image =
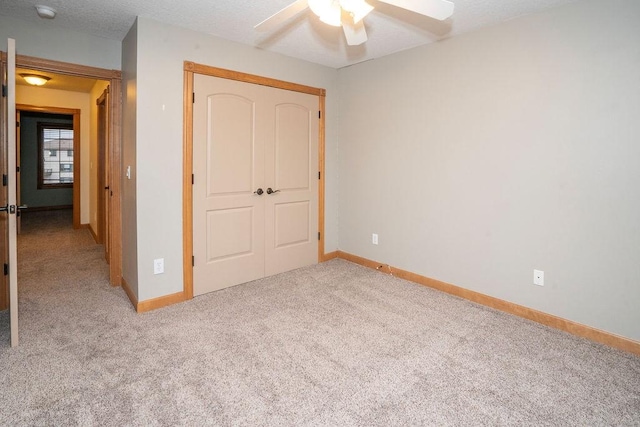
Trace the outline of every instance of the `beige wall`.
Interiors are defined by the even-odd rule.
[[[133,166],[136,179],[136,189],[138,256],[138,296],[140,301],[183,291],[182,206],[182,132],[183,64],[184,60],[235,70],[327,89],[327,218],[326,241],[327,250],[337,249],[337,179],[336,174],[337,132],[337,70],[290,58],[210,36],[159,23],[145,18],[137,18],[137,78],[136,162]],[[155,258],[165,258],[165,274],[153,275],[153,262]],[[129,67],[123,58],[123,70]]]
[[[341,98],[339,135],[340,175],[340,249],[640,341],[640,108],[640,2],[632,0],[582,2],[509,21],[496,26],[341,70],[339,76]],[[545,271],[545,287],[532,285],[533,268]],[[379,246],[371,245],[371,233],[379,233]]]
[[[16,103],[44,107],[56,107],[74,109],[80,109],[80,156],[75,158],[81,158],[80,183],[80,217],[82,224],[88,224],[90,215],[90,163],[91,117],[90,99],[88,93],[65,91],[35,87],[31,86],[16,85]]]
[[[98,80],[93,87],[89,95],[91,116],[90,119],[91,126],[90,133],[90,186],[89,223],[95,234],[98,230],[97,220],[98,200],[98,194],[102,194],[102,190],[98,188],[98,128],[97,124],[98,118],[98,107],[96,103],[97,99],[102,95],[105,89],[109,86],[109,82]]]

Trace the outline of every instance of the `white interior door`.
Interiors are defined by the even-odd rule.
[[[5,120],[7,127],[5,146],[3,151],[7,157],[6,161],[7,189],[6,207],[2,207],[7,218],[6,237],[8,244],[8,264],[9,298],[11,346],[17,346],[19,341],[18,330],[18,292],[17,269],[17,198],[17,191],[16,160],[17,156],[16,147],[16,125],[15,121],[16,113],[15,90],[15,63],[16,57],[15,40],[8,38],[7,67],[6,81],[7,89],[7,104]]]
[[[194,78],[195,101],[193,111],[193,210],[194,296],[308,265],[317,263],[318,185],[318,96],[197,74]]]

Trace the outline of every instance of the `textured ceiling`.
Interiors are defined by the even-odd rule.
[[[308,10],[293,18],[276,31],[269,34],[257,33],[253,26],[289,4],[291,0],[59,0],[0,0],[0,14],[49,26],[61,27],[110,39],[122,40],[135,20],[136,15],[209,34],[335,68],[339,68],[403,50],[528,14],[579,0],[453,0],[455,7],[453,16],[445,21],[439,21],[419,15],[373,0],[367,0],[376,9],[364,19],[369,39],[364,45],[350,47],[346,45],[341,29],[323,24]],[[55,8],[59,15],[53,20],[44,20],[38,17],[34,7],[39,3]]]

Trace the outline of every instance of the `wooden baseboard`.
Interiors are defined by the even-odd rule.
[[[121,278],[121,286],[130,300],[136,311],[137,311],[138,307],[138,302],[137,298],[126,281],[123,276],[123,278]]]
[[[186,299],[184,293],[180,292],[151,299],[142,301],[139,301],[124,278],[121,278],[121,285],[137,313],[142,313],[174,304],[185,301]]]
[[[640,342],[591,327],[556,316],[480,293],[404,270],[393,267],[389,265],[364,258],[338,250],[337,257],[388,274],[407,280],[456,296],[514,315],[557,329],[612,347],[640,356]]]
[[[96,243],[99,243],[98,240],[97,234],[95,232],[91,224],[88,224],[88,228],[93,238]]]
[[[339,257],[339,251],[332,251],[334,252],[327,253],[321,256],[321,262],[325,262]]]
[[[177,293],[171,294],[147,300],[138,302],[136,309],[138,313],[141,313],[164,307],[170,305],[182,302],[187,300],[183,291]]]

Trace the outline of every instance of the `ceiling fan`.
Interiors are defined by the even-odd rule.
[[[269,31],[308,8],[326,24],[342,28],[348,45],[359,45],[368,40],[363,19],[374,8],[364,0],[297,0],[253,27],[260,31]],[[441,20],[447,19],[453,14],[454,4],[446,0],[379,0],[379,1],[426,16]]]

